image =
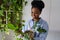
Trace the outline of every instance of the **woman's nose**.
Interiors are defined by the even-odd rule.
[[[35,13],[33,13],[33,16],[35,16]]]

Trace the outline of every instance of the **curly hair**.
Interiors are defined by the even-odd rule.
[[[41,1],[33,0],[31,3],[33,9],[35,7],[39,9],[39,11],[43,11],[42,10],[45,6],[44,2],[40,0]]]

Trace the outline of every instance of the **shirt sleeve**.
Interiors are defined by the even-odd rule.
[[[28,31],[28,23],[26,21],[25,26],[22,27],[22,32],[24,33],[27,29]]]
[[[22,31],[23,33],[28,30],[31,30],[29,23],[31,21],[29,21],[24,24],[26,25],[22,27]]]
[[[40,34],[40,38],[41,40],[45,40],[48,34],[48,30],[49,30],[47,22],[46,21],[43,25],[43,29],[47,30],[46,31],[45,33]]]

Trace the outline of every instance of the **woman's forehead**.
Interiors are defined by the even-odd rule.
[[[32,11],[39,11],[39,9],[34,7],[33,9],[32,7]]]

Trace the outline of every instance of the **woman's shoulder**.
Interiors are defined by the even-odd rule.
[[[41,18],[40,22],[42,23],[40,24],[47,25],[48,25],[48,22],[45,20]]]
[[[32,19],[31,19],[27,21],[26,20],[25,24],[28,24],[32,22]]]

